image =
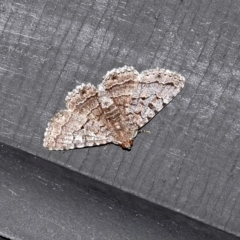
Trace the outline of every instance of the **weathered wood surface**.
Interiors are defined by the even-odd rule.
[[[37,155],[163,206],[240,236],[240,205],[239,194],[240,178],[239,139],[240,125],[240,90],[239,86],[240,72],[239,50],[240,38],[240,4],[239,0],[205,1],[192,0],[152,1],[145,0],[135,1],[80,1],[54,0],[43,1],[20,0],[16,1],[0,1],[0,96],[1,110],[0,141]],[[139,71],[154,67],[164,67],[178,72],[186,77],[186,85],[182,92],[143,129],[151,132],[139,134],[131,151],[125,151],[117,146],[98,147],[62,152],[50,152],[42,147],[43,134],[50,118],[59,110],[65,108],[65,100],[66,93],[82,82],[100,83],[103,75],[109,70],[124,65],[132,65]]]
[[[4,240],[10,239],[39,240],[64,240],[68,239],[75,240],[87,240],[91,239],[102,240],[175,240],[184,240],[188,239],[201,240],[238,240],[239,238],[210,226],[191,219],[173,211],[156,205],[110,186],[62,167],[20,150],[0,143],[0,236],[5,236]]]

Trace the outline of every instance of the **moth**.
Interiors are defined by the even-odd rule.
[[[184,86],[185,78],[178,73],[163,69],[154,69],[146,70],[140,73],[132,67],[124,66],[124,67],[110,70],[103,78],[103,81],[96,87],[90,83],[78,85],[72,92],[69,92],[66,98],[66,110],[62,110],[53,117],[48,124],[44,137],[43,146],[50,150],[64,150],[87,147],[109,143],[113,143],[119,145],[124,149],[130,149],[133,145],[133,141],[140,129],[150,120],[167,104],[177,95]]]

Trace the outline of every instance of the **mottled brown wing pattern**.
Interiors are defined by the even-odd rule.
[[[125,127],[129,127],[133,130],[137,130],[138,126],[128,118],[128,110],[130,106],[132,99],[132,97],[137,88],[138,84],[138,78],[139,74],[133,67],[129,67],[125,66],[123,67],[118,69],[114,69],[108,72],[103,78],[103,80],[102,85],[103,85],[106,92],[108,92],[114,102],[114,103],[121,113],[121,115],[125,116],[124,120],[125,122]]]
[[[48,124],[46,131],[43,145],[50,150],[64,150],[76,148],[80,148],[88,146],[100,145],[105,144],[112,141],[111,133],[106,126],[105,119],[98,101],[98,93],[94,85],[88,84],[83,84],[78,86],[71,92],[70,92],[66,98],[66,104],[68,109],[61,111],[54,116]]]
[[[177,73],[162,69],[155,69],[143,71],[140,75],[133,67],[123,67],[109,71],[103,78],[103,82],[96,87],[90,84],[83,84],[75,88],[66,98],[66,102],[67,110],[61,111],[52,118],[47,127],[43,145],[50,150],[60,150],[78,148],[89,146],[100,145],[111,142],[120,145],[124,148],[130,149],[133,143],[133,140],[137,134],[139,129],[151,119],[180,92],[181,88],[183,88],[185,79]]]
[[[168,70],[162,69],[153,69],[144,71],[139,75],[138,80],[138,85],[134,92],[132,96],[132,100],[129,107],[128,112],[130,113],[131,119],[139,128],[143,126],[151,119],[167,104],[177,95],[184,86],[185,79],[180,75],[174,72]]]

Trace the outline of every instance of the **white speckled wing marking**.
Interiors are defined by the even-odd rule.
[[[88,146],[100,145],[105,144],[112,141],[111,133],[106,127],[105,119],[102,113],[102,109],[99,105],[98,98],[98,93],[94,85],[88,84],[83,84],[76,87],[73,91],[69,93],[66,99],[67,110],[63,110],[56,114],[50,121],[46,130],[45,135],[43,146],[51,150],[64,150],[78,148],[82,148]]]
[[[105,144],[111,142],[122,146],[123,148],[130,149],[137,134],[139,129],[151,119],[180,92],[181,88],[183,88],[185,79],[180,75],[172,71],[161,69],[153,69],[144,71],[140,74],[132,67],[123,67],[109,71],[103,78],[103,82],[99,84],[97,89],[92,84],[82,84],[69,93],[66,99],[67,110],[61,111],[52,118],[47,127],[43,145],[50,150],[60,150],[78,148],[89,146]]]
[[[132,96],[132,100],[128,111],[131,116],[131,121],[137,124],[138,128],[143,126],[151,119],[166,105],[177,95],[184,86],[185,79],[180,75],[174,72],[168,70],[162,69],[151,69],[142,72],[138,78],[138,84]]]

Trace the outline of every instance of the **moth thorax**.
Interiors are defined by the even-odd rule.
[[[127,140],[121,143],[121,147],[124,149],[131,149],[131,148],[133,145],[133,141],[134,140],[131,139]]]

